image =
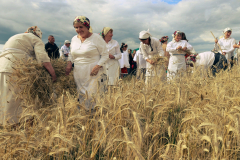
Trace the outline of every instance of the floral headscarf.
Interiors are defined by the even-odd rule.
[[[37,36],[41,39],[42,37],[42,33],[40,29],[41,28],[39,28],[36,26],[31,26],[33,27],[29,27],[25,33],[32,33]]]
[[[191,55],[187,57],[186,62],[187,65],[190,65],[195,63],[198,55],[196,52],[195,54],[191,54]]]
[[[168,39],[168,36],[163,36],[160,40],[161,43],[163,43],[167,41],[168,41],[169,37]]]
[[[78,22],[80,22],[90,30],[88,31],[92,33],[92,29],[90,25],[90,21],[87,17],[83,16],[77,16],[74,20],[73,25]]]
[[[109,31],[114,29],[110,28],[111,27],[104,27],[100,34],[101,37],[102,35],[103,39]]]
[[[176,31],[172,34],[173,39],[177,34],[183,33],[182,32],[178,30]]]

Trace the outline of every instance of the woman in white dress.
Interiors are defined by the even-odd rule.
[[[13,71],[14,63],[20,60],[31,58],[34,58],[46,68],[51,75],[53,81],[56,81],[56,75],[54,70],[50,62],[48,55],[45,50],[45,46],[42,40],[41,41],[42,35],[42,31],[36,26],[28,28],[27,32],[15,35],[10,38],[5,44],[3,48],[3,52],[0,55],[0,112],[0,124],[4,125],[8,123],[11,124],[18,123],[21,115],[22,110],[20,107],[20,101],[15,100],[16,96],[15,89],[6,81],[9,81],[9,77]]]
[[[168,68],[168,71],[167,76],[169,80],[173,79],[179,72],[186,71],[185,55],[185,51],[187,50],[190,51],[193,49],[191,45],[186,41],[184,40],[180,40],[182,39],[182,35],[180,31],[175,31],[173,35],[173,40],[167,44],[167,46],[166,51],[169,52],[170,56]]]
[[[130,68],[129,59],[129,55],[127,49],[128,45],[124,43],[122,43],[121,46],[120,50],[121,52],[121,59],[119,59],[120,66],[121,70],[121,79],[125,76],[123,75],[127,75],[128,73],[128,69]]]
[[[112,39],[113,33],[113,29],[109,27],[104,27],[100,35],[101,35],[107,44],[107,47],[109,55],[109,59],[106,63],[106,71],[108,79],[108,85],[116,85],[119,79],[119,67],[120,69],[119,61],[117,60],[121,59],[122,55],[121,54],[119,45],[117,41]]]
[[[161,67],[156,69],[158,70],[156,72],[153,68],[154,62],[153,60],[154,56],[160,56],[164,57],[164,52],[160,42],[158,38],[152,37],[149,31],[142,31],[139,33],[140,47],[141,53],[142,53],[145,60],[147,61],[146,66],[146,84],[152,83],[150,81],[151,77],[156,76],[160,76],[161,81],[162,80],[165,79],[164,66],[159,66]]]
[[[228,62],[229,65],[230,63],[232,67],[233,64],[232,62],[234,55],[234,50],[235,48],[233,47],[235,44],[236,43],[234,38],[231,37],[232,31],[232,29],[230,28],[225,28],[223,32],[224,34],[224,36],[218,40],[216,38],[215,41],[215,46],[214,44],[215,50],[216,50],[220,52],[221,54],[225,55],[226,58]],[[220,49],[218,45],[218,43],[220,45]]]
[[[98,84],[102,82],[101,77],[103,71],[102,66],[106,63],[109,58],[109,55],[107,50],[106,43],[100,35],[91,32],[90,21],[87,17],[83,16],[79,16],[74,19],[73,25],[77,34],[77,35],[72,38],[71,43],[71,50],[68,59],[68,63],[66,69],[66,75],[70,74],[72,67],[72,63],[74,63],[74,67],[73,71],[74,77],[77,87],[79,94],[79,103],[85,102],[85,109],[91,109],[96,104],[92,102],[92,96],[99,90]]]

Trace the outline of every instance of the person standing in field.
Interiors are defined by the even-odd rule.
[[[56,59],[60,57],[59,50],[58,46],[54,43],[55,41],[55,40],[54,36],[50,35],[48,37],[48,43],[45,44],[45,49],[47,52],[50,59]]]
[[[164,55],[167,59],[166,64],[165,62],[166,71],[168,66],[170,55],[169,56],[169,52],[166,51],[167,44],[168,42],[168,38],[169,40],[168,36],[163,36],[160,40],[164,53]]]
[[[13,88],[9,82],[11,74],[16,63],[20,60],[26,60],[30,58],[34,58],[45,67],[52,77],[52,81],[56,81],[56,75],[54,70],[50,62],[50,59],[44,48],[44,44],[42,40],[42,33],[40,29],[36,26],[31,26],[33,27],[28,28],[26,32],[24,33],[17,34],[9,38],[9,40],[4,44],[3,51],[0,55],[0,98],[0,124],[6,125],[7,124],[14,124],[18,123],[23,109],[20,108],[21,101],[15,99],[18,91],[17,89]]]
[[[219,40],[215,39],[215,46],[214,44],[215,50],[217,50],[218,51],[225,56],[228,62],[229,65],[230,63],[229,67],[231,66],[232,68],[233,64],[234,50],[236,48],[232,47],[235,45],[235,39],[231,37],[232,31],[232,29],[230,28],[225,28],[223,32],[224,34],[224,36],[220,39]],[[218,45],[219,43],[220,47]]]
[[[133,50],[133,52],[131,56],[132,56],[132,63],[131,67],[132,71],[132,75],[136,76],[137,68],[137,64],[134,60],[134,58],[136,54],[136,50]]]
[[[158,38],[152,37],[149,31],[142,31],[139,33],[140,47],[141,52],[143,55],[143,57],[146,61],[146,84],[150,84],[152,82],[150,82],[153,76],[160,76],[160,80],[164,80],[166,76],[164,72],[164,66],[162,65],[154,65],[154,63],[157,63],[152,59],[155,57],[164,57],[164,52],[160,42]],[[156,68],[157,67],[159,68]]]
[[[170,56],[168,68],[167,77],[170,80],[174,78],[175,76],[181,72],[182,72],[186,71],[186,67],[185,56],[187,50],[190,51],[194,48],[185,40],[182,40],[182,32],[178,31],[175,31],[172,36],[173,36],[173,40],[167,44],[167,46],[166,51],[169,52]]]
[[[130,67],[127,69],[128,71],[129,76],[132,72],[132,63],[133,59],[132,54],[132,49],[128,49],[128,59]]]
[[[109,55],[109,59],[106,63],[106,71],[108,79],[108,85],[116,85],[119,79],[120,72],[119,74],[120,67],[119,62],[118,60],[121,59],[122,55],[120,51],[120,49],[119,45],[117,41],[112,39],[113,33],[113,29],[109,27],[104,27],[101,33],[100,34],[107,44],[107,47]]]
[[[146,61],[143,57],[143,55],[140,50],[140,48],[136,53],[133,60],[137,63],[137,79],[141,79],[139,78],[143,77],[141,78],[145,79],[146,69]]]
[[[64,59],[65,60],[69,59],[68,58],[68,56],[70,52],[70,41],[69,40],[65,40],[64,45],[61,47],[60,52],[60,57]]]
[[[92,110],[95,104],[92,97],[97,94],[99,88],[98,84],[101,86],[103,70],[103,66],[109,59],[109,54],[107,50],[106,43],[101,36],[95,33],[92,33],[92,30],[90,26],[90,21],[87,17],[83,16],[78,16],[73,20],[73,25],[77,34],[72,38],[71,43],[71,51],[68,58],[68,63],[66,69],[66,75],[69,75],[72,69],[72,63],[74,63],[73,75],[76,83],[79,94],[79,102],[84,103],[87,110]]]
[[[128,45],[124,43],[122,43],[120,49],[120,50],[122,54],[121,59],[119,59],[120,66],[121,70],[121,78],[122,78],[126,75],[128,74],[128,68],[130,68],[129,59],[128,60],[129,56],[129,53],[128,55],[127,49]]]

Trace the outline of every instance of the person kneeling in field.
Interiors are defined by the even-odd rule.
[[[56,75],[54,70],[50,62],[50,59],[45,49],[43,41],[41,40],[42,36],[42,32],[36,25],[27,29],[27,32],[15,35],[10,38],[5,44],[3,48],[3,52],[0,55],[0,98],[0,124],[6,125],[7,124],[14,124],[18,123],[22,112],[20,105],[20,101],[16,100],[16,89],[13,88],[9,82],[11,74],[15,65],[17,61],[26,60],[29,58],[35,58],[38,62],[43,64],[43,65],[52,76],[52,81],[56,81]]]
[[[207,73],[208,69],[211,69],[212,73],[214,76],[221,70],[225,70],[229,67],[228,66],[227,60],[225,56],[217,52],[216,53],[212,52],[202,52],[204,53],[194,54],[190,55],[186,60],[186,63],[192,67],[195,66],[196,69],[200,70],[200,71],[203,76],[207,76]]]

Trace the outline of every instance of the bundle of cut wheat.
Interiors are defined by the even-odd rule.
[[[54,69],[57,77],[57,82],[53,83],[50,75],[46,69],[40,64],[35,60],[31,59],[27,59],[29,60],[19,60],[15,67],[13,68],[14,70],[11,76],[11,78],[10,82],[14,87],[15,88],[19,88],[19,92],[17,97],[15,98],[30,102],[27,104],[34,102],[36,98],[39,98],[46,106],[50,103],[53,96],[57,96],[61,95],[64,90],[70,92],[68,93],[75,94],[76,92],[76,87],[72,73],[68,76],[65,75],[66,62],[61,59],[52,60],[51,62]]]

